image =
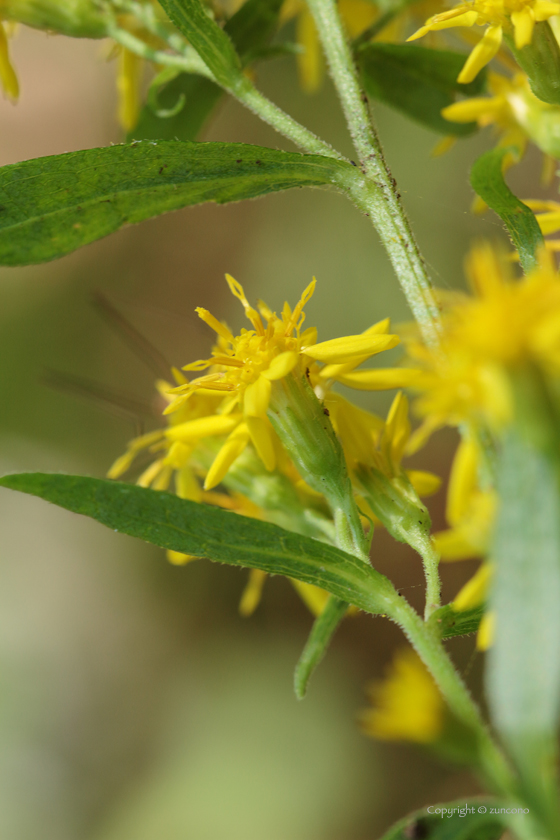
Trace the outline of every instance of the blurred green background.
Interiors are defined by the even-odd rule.
[[[367,741],[354,723],[369,679],[380,676],[401,636],[388,622],[363,616],[345,620],[303,703],[296,702],[291,685],[293,668],[312,621],[286,580],[269,579],[261,606],[250,620],[240,618],[236,609],[246,573],[200,561],[181,569],[169,565],[160,551],[32,499],[1,492],[0,623],[0,839],[5,840],[341,840],[371,840],[411,808],[479,790],[467,772],[443,766],[416,747]],[[335,193],[312,190],[280,194],[240,205],[188,209],[121,232],[51,265],[0,270],[0,458],[2,471],[46,469],[102,476],[135,431],[132,425],[88,401],[45,386],[45,369],[83,377],[150,404],[153,398],[153,375],[98,316],[91,294],[99,289],[177,366],[208,354],[210,333],[193,312],[201,304],[234,326],[241,324],[241,309],[226,291],[224,271],[242,281],[250,298],[262,297],[277,310],[285,298],[293,303],[314,274],[318,289],[306,312],[323,339],[360,331],[389,314],[395,323],[409,319],[405,302],[369,222]],[[20,104],[0,103],[1,163],[121,141],[115,118],[114,68],[99,44],[20,30],[12,48],[23,86]],[[374,110],[387,155],[436,283],[448,288],[462,284],[462,258],[473,236],[504,236],[496,216],[472,217],[468,166],[489,143],[488,135],[461,142],[445,158],[429,156],[438,138],[380,106]],[[313,98],[300,93],[292,61],[286,60],[263,68],[258,82],[281,106],[350,154],[337,104],[329,83]],[[377,532],[373,545],[373,560],[417,605],[422,599],[420,563],[410,551]],[[203,138],[291,147],[234,102],[225,103]],[[414,463],[446,476],[456,439],[452,433],[437,436]],[[482,665],[469,639],[450,644],[459,665],[477,691]],[[519,194],[535,196],[539,162],[535,154],[513,178]],[[466,563],[444,566],[445,595],[452,597],[476,566]],[[444,527],[442,491],[430,502],[436,528]],[[384,412],[388,397],[360,395],[364,404]]]

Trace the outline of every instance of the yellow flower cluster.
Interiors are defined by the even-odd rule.
[[[242,514],[268,520],[318,539],[333,540],[331,512],[322,496],[307,485],[278,439],[268,417],[273,387],[289,377],[308,381],[323,402],[325,416],[329,415],[343,445],[348,466],[385,456],[390,474],[398,469],[410,428],[405,397],[398,396],[386,422],[330,390],[336,381],[370,390],[399,387],[412,380],[414,372],[403,368],[357,369],[372,356],[399,343],[398,336],[389,333],[389,319],[379,322],[361,334],[318,343],[316,328],[303,329],[304,307],[315,289],[315,280],[306,289],[293,311],[286,302],[279,317],[260,301],[257,310],[250,305],[240,284],[226,275],[230,291],[240,300],[252,329],[242,329],[237,336],[205,309],[197,309],[198,316],[214,330],[218,338],[211,357],[186,365],[185,370],[202,374],[189,381],[182,372],[172,369],[177,386],[161,381],[156,384],[167,405],[168,426],[134,439],[108,472],[109,478],[119,478],[147,451],[152,459],[136,481],[142,486],[165,491],[172,485],[180,498],[222,506]],[[258,603],[265,575],[252,570],[240,607],[243,614],[250,614]],[[327,595],[314,587],[294,581],[295,588],[314,614],[320,613]],[[440,481],[430,474],[412,470],[410,477],[422,493],[434,492]],[[193,558],[174,552],[168,552],[169,561],[182,564]],[[386,455],[375,455],[377,445]],[[214,490],[221,483],[224,491]]]
[[[516,48],[520,49],[531,43],[535,23],[545,21],[560,13],[560,4],[544,0],[465,0],[451,9],[435,15],[428,19],[425,25],[407,40],[414,40],[422,37],[429,32],[458,27],[485,26],[486,30],[482,38],[470,54],[458,77],[458,82],[466,84],[474,80],[481,69],[492,60],[500,48],[504,34],[513,33]]]
[[[420,436],[415,435],[415,441],[421,440],[434,429],[447,424],[457,425],[467,421],[499,431],[512,420],[514,409],[510,375],[527,364],[534,364],[545,376],[560,373],[560,281],[551,259],[545,252],[541,252],[539,266],[521,280],[514,279],[511,262],[489,244],[482,244],[474,248],[467,262],[467,273],[474,295],[452,295],[443,318],[443,336],[440,350],[434,350],[411,338],[408,345],[409,355],[420,370],[413,387],[421,394],[415,406],[426,419]]]

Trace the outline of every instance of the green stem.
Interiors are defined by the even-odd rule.
[[[518,798],[516,780],[501,751],[493,740],[465,684],[452,663],[440,640],[413,609],[405,599],[397,597],[394,601],[393,607],[388,614],[403,630],[434,679],[453,714],[473,731],[476,736],[480,769],[490,787],[496,792],[511,798]]]
[[[307,0],[315,21],[334,83],[339,95],[352,138],[360,159],[360,165],[365,178],[349,195],[357,206],[370,217],[385,246],[411,309],[418,322],[424,338],[430,345],[437,346],[439,338],[439,314],[427,271],[400,200],[396,185],[385,160],[379,138],[371,120],[367,105],[367,98],[361,88],[351,52],[342,25],[335,0]]]
[[[422,558],[426,583],[426,596],[424,616],[424,620],[427,621],[433,612],[441,606],[441,583],[439,573],[439,565],[440,557],[429,534],[422,532],[417,535],[414,546]]]
[[[242,90],[230,91],[237,99],[265,122],[306,152],[313,154],[319,154],[341,160],[346,159],[326,142],[322,140],[283,111],[261,93],[248,81]]]

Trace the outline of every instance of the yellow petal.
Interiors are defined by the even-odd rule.
[[[462,528],[452,528],[444,531],[433,533],[433,539],[435,548],[438,554],[440,554],[442,562],[454,562],[472,558],[477,556],[477,552],[468,538],[468,536]]]
[[[276,455],[272,438],[272,430],[270,424],[265,420],[260,417],[251,416],[246,418],[246,422],[251,438],[253,444],[258,454],[265,466],[267,470],[271,471],[275,468],[276,462]]]
[[[198,480],[190,467],[185,466],[177,472],[175,480],[177,495],[181,498],[197,502],[201,502],[202,492]]]
[[[489,587],[493,571],[493,565],[487,561],[481,565],[473,577],[464,585],[455,598],[453,602],[453,608],[458,611],[464,611],[481,605],[486,601]]]
[[[267,576],[266,572],[259,569],[250,569],[248,581],[242,594],[239,606],[239,613],[244,617],[248,617],[253,614],[260,602],[262,593],[263,586]]]
[[[536,0],[533,6],[533,11],[535,20],[540,22],[549,19],[549,18],[560,14],[560,4],[551,2],[547,0]]]
[[[396,335],[377,335],[357,335],[342,337],[320,343],[308,348],[303,349],[304,354],[311,358],[326,363],[342,363],[358,357],[364,357],[368,358],[373,355],[396,346],[400,343],[400,338]]]
[[[542,213],[536,216],[536,218],[543,235],[547,235],[558,232],[560,229],[560,211]]]
[[[302,47],[302,51],[297,57],[297,62],[301,87],[307,93],[313,93],[320,87],[323,75],[323,58],[320,43],[314,21],[308,9],[306,8],[298,15],[296,27],[296,35],[297,43]]]
[[[482,68],[491,61],[498,51],[500,47],[502,39],[502,26],[489,26],[480,42],[478,43],[469,56],[458,77],[458,82],[464,84],[472,82]]]
[[[167,550],[166,555],[169,562],[174,565],[185,565],[190,562],[194,560],[199,559],[195,556],[186,554],[172,550]]]
[[[129,450],[118,458],[115,461],[107,473],[107,478],[112,479],[117,479],[128,471],[137,453],[133,450]]]
[[[182,468],[185,464],[191,452],[191,448],[180,441],[174,441],[171,446],[164,460],[165,465],[170,466],[177,470]]]
[[[357,390],[386,390],[407,387],[413,385],[418,376],[419,371],[415,369],[401,368],[376,368],[366,370],[350,372],[337,377],[337,381],[341,383]]]
[[[408,417],[408,400],[401,390],[395,397],[388,414],[385,431],[383,436],[387,443],[388,453],[394,465],[400,464],[404,450],[410,436],[411,429]]]
[[[166,436],[168,440],[179,440],[185,442],[195,441],[210,436],[227,434],[232,431],[239,422],[240,417],[237,413],[236,415],[213,415],[192,420],[181,423],[166,430]]]
[[[431,157],[438,157],[443,155],[449,151],[455,145],[457,141],[457,137],[452,135],[443,138],[435,144],[431,152]]]
[[[479,651],[486,651],[491,647],[494,641],[495,633],[495,615],[492,611],[485,614],[482,618],[477,635],[476,646]]]
[[[430,496],[436,493],[440,488],[443,480],[438,476],[432,473],[426,471],[412,470],[407,470],[406,474],[414,489],[420,497]]]
[[[428,21],[425,26],[421,27],[420,29],[407,39],[407,41],[412,41],[420,38],[429,32],[455,27],[469,27],[475,24],[479,14],[475,11],[460,12],[460,9],[453,9],[448,12],[436,16]]]
[[[271,388],[271,384],[269,380],[261,374],[258,379],[247,387],[244,396],[244,412],[246,416],[264,418],[267,412],[270,398]]]
[[[19,85],[16,73],[11,62],[9,54],[8,42],[4,26],[0,21],[0,81],[5,92],[10,99],[17,101],[19,94]]]
[[[493,99],[485,97],[476,97],[451,104],[441,110],[442,116],[449,121],[460,123],[467,123],[478,120],[481,115],[486,114],[491,110],[496,111],[499,106]]]
[[[302,582],[295,579],[290,579],[294,587],[302,600],[314,616],[317,617],[322,613],[330,594],[313,585]]]
[[[351,361],[344,364],[329,364],[320,371],[320,377],[325,380],[338,378],[341,373],[345,373],[352,370],[364,362],[369,358],[369,354],[363,356],[353,358]],[[389,332],[390,324],[390,318],[386,318],[366,329],[362,335],[383,335]],[[302,346],[307,346],[306,342],[302,342]],[[308,342],[308,344],[316,343],[316,338],[314,342]]]
[[[297,364],[299,359],[298,353],[294,351],[288,351],[281,353],[273,359],[266,371],[263,371],[263,375],[268,380],[273,381],[278,380],[289,374]]]
[[[218,485],[226,475],[230,467],[243,451],[249,442],[249,432],[246,424],[240,423],[229,436],[216,456],[209,470],[204,483],[204,489],[209,490]]]
[[[535,21],[530,7],[525,7],[520,10],[512,12],[511,18],[514,28],[514,35],[516,48],[521,49],[531,43]]]
[[[138,121],[140,105],[140,90],[143,65],[143,59],[122,46],[120,51],[117,81],[117,87],[119,98],[118,116],[121,126],[128,132],[134,129]]]
[[[154,462],[141,474],[136,483],[141,487],[149,487],[159,474],[164,468],[163,463],[163,458]]]
[[[385,424],[379,417],[356,406],[340,395],[332,393],[325,400],[325,405],[329,410],[334,427],[343,444],[345,455],[350,460],[368,463],[374,443]]]
[[[480,456],[478,447],[475,441],[471,438],[464,437],[460,442],[454,457],[449,482],[446,507],[446,517],[449,524],[453,526],[458,524],[467,512],[471,503],[472,495],[477,486],[479,460]]]
[[[166,491],[169,487],[173,473],[173,468],[164,464],[161,470],[152,482],[151,485],[152,489],[162,491]]]

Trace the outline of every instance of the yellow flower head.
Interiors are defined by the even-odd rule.
[[[481,69],[492,60],[500,48],[504,32],[508,34],[513,32],[516,48],[520,49],[531,43],[535,23],[545,21],[560,13],[560,4],[544,0],[465,0],[452,9],[429,18],[423,26],[407,40],[414,40],[422,37],[429,32],[455,27],[485,26],[486,30],[482,38],[469,56],[458,77],[458,82],[467,84],[472,81]]]
[[[414,340],[409,342],[409,353],[422,370],[413,386],[420,394],[416,409],[427,418],[423,429],[431,431],[445,424],[457,425],[465,421],[481,422],[495,429],[500,429],[512,419],[513,405],[509,374],[529,363],[537,366],[544,375],[558,375],[560,371],[560,280],[549,255],[543,251],[537,268],[521,280],[513,278],[511,263],[489,244],[482,244],[473,249],[467,264],[467,271],[474,296],[456,296],[443,319],[443,334],[441,348],[435,351]]]
[[[416,653],[406,648],[396,652],[385,679],[371,685],[368,692],[373,707],[360,714],[360,722],[365,733],[373,737],[384,740],[402,740],[420,743],[429,743],[437,740],[443,730],[445,706],[437,687]]]
[[[183,370],[209,372],[172,390],[176,397],[165,413],[175,411],[197,392],[216,393],[222,395],[222,402],[214,415],[197,421],[196,428],[186,424],[177,428],[178,440],[183,431],[190,432],[200,438],[208,435],[229,434],[206,477],[205,488],[209,489],[219,483],[250,440],[267,468],[272,471],[276,462],[278,444],[267,416],[274,382],[293,375],[304,376],[317,362],[331,369],[329,382],[337,378],[338,367],[356,366],[372,356],[399,343],[399,337],[372,329],[362,334],[335,339],[317,344],[317,332],[315,328],[302,329],[305,318],[304,307],[314,292],[315,280],[306,288],[294,310],[286,302],[279,317],[262,302],[258,303],[258,311],[250,305],[240,284],[227,274],[229,289],[241,302],[252,329],[244,329],[236,336],[205,309],[197,308],[197,314],[217,333],[218,341],[211,358],[187,365]],[[317,366],[314,376],[319,377],[322,370]]]

